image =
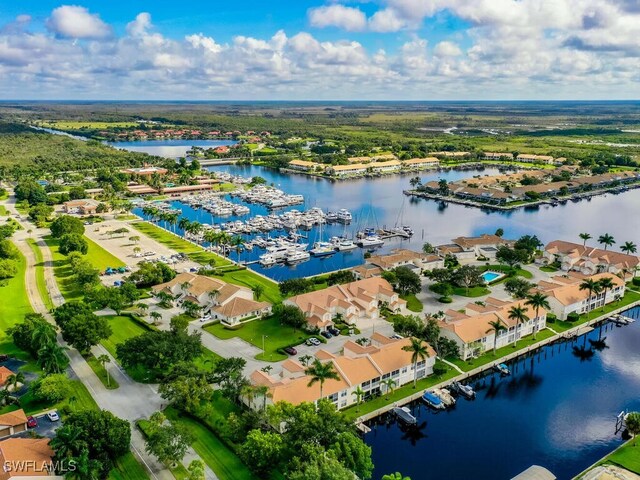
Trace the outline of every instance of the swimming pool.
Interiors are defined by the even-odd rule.
[[[482,276],[483,280],[488,284],[499,279],[503,277],[504,275],[505,274],[491,271],[487,271],[482,274]]]

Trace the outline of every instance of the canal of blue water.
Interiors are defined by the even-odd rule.
[[[372,448],[375,467],[374,479],[398,470],[414,479],[443,479],[458,480],[477,479],[498,480],[509,479],[533,464],[543,465],[563,480],[571,478],[611,451],[621,443],[621,436],[615,434],[615,416],[623,410],[640,411],[640,321],[621,328],[608,323],[576,339],[547,346],[509,363],[513,375],[505,377],[492,372],[468,382],[477,390],[477,398],[471,402],[460,398],[453,409],[436,413],[418,401],[411,405],[412,412],[418,419],[418,426],[413,428],[402,427],[390,414],[380,417],[370,423],[372,430],[364,438]],[[626,313],[633,318],[640,319],[640,307]]]

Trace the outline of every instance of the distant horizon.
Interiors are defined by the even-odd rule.
[[[487,99],[483,100],[479,99],[457,100],[452,99],[434,100],[388,100],[366,99],[340,100],[317,100],[311,99],[293,100],[270,100],[266,99],[244,100],[231,99],[227,100],[168,99],[157,100],[141,99],[0,99],[0,104],[9,103],[74,103],[78,104],[87,103],[143,103],[147,104],[162,103],[202,104],[211,103],[242,103],[246,104],[259,103],[313,103],[320,104],[377,103],[461,103],[576,103],[640,103],[640,98],[635,99]]]

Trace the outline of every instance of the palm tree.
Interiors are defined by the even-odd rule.
[[[607,291],[615,287],[615,285],[611,277],[605,277],[603,278],[598,281],[600,287],[604,293],[604,297],[603,302],[602,309],[603,311],[606,304],[606,297]]]
[[[356,397],[356,402],[357,406],[359,406],[365,394],[365,392],[358,384],[357,388],[351,393]],[[356,411],[358,411],[358,408],[356,408]]]
[[[64,352],[63,348],[55,343],[43,345],[37,352],[37,360],[38,366],[47,373],[62,373],[69,363],[68,359]]]
[[[12,395],[11,394],[8,390],[4,389],[5,390],[0,390],[0,406],[10,405],[13,404],[18,403],[18,400],[19,401],[17,397]]]
[[[241,396],[246,398],[249,406],[251,408],[253,408],[253,403],[255,399],[256,393],[255,387],[256,389],[256,387],[251,384],[245,384],[247,385],[243,385],[240,391],[241,392]]]
[[[169,308],[170,305],[173,300],[173,297],[168,293],[164,291],[160,291],[156,296],[159,300],[159,304],[164,308]],[[153,313],[151,315],[153,318]]]
[[[255,284],[252,289],[254,294],[257,301],[259,301],[264,292],[265,287],[261,284]]]
[[[588,233],[580,233],[579,236],[583,241],[583,246],[587,247],[586,246],[586,242],[593,237]]]
[[[158,323],[162,319],[162,315],[158,312],[156,311],[154,311],[150,313],[150,316],[153,320],[154,325]]]
[[[609,247],[616,243],[614,237],[610,235],[606,233],[598,237],[598,243],[605,246],[604,247],[605,252],[608,246]]]
[[[78,455],[73,458],[75,469],[74,471],[67,474],[68,478],[80,480],[99,480],[101,476],[102,463],[95,459],[91,459],[89,456],[89,452],[88,448],[85,444]]]
[[[425,343],[420,339],[411,336],[410,340],[410,344],[403,347],[402,349],[411,353],[411,361],[413,362],[414,374],[414,390],[417,385],[417,365],[418,361],[423,361],[429,357],[428,349]]]
[[[211,250],[213,246],[218,240],[220,237],[220,233],[219,233],[212,229],[209,229],[204,232],[203,237],[204,241],[209,243],[210,245],[209,249]]]
[[[320,387],[320,401],[323,397],[323,386],[326,380],[330,379],[339,380],[341,379],[334,367],[333,363],[329,362],[323,363],[316,359],[313,364],[305,369],[305,374],[311,377],[308,383],[308,387],[312,387],[315,383],[319,383]]]
[[[188,232],[189,226],[191,222],[188,218],[184,217],[181,217],[177,224],[179,229],[180,228],[183,232],[183,236],[184,235]]]
[[[620,247],[621,251],[622,251],[629,254],[636,253],[637,251],[637,245],[631,241],[627,241]]]
[[[23,372],[17,372],[19,373],[12,374],[8,376],[5,382],[5,390],[9,391],[10,390],[16,391],[19,385],[24,384],[25,378]]]
[[[263,385],[258,385],[254,387],[255,395],[258,397],[262,397],[263,401],[263,408],[262,406],[263,411],[266,410],[266,404],[267,398],[269,398],[272,396],[268,387],[269,386]]]
[[[598,282],[590,278],[586,278],[588,279],[583,280],[579,287],[580,290],[588,290],[587,307],[587,319],[589,316],[591,302],[591,298],[594,291],[596,291],[599,285]]]
[[[389,396],[391,394],[392,394],[394,389],[397,384],[395,380],[392,379],[394,378],[389,377],[381,382],[385,387],[385,391],[387,395],[387,400]]]
[[[31,341],[32,339],[33,344],[42,346],[47,345],[56,344],[56,330],[54,326],[48,323],[43,323],[39,322],[36,327],[33,331]]]
[[[508,330],[507,329],[500,319],[494,321],[490,321],[489,324],[492,327],[485,332],[488,333],[494,332],[494,342],[493,351],[495,356],[497,348],[497,339],[500,332]]]
[[[185,281],[180,284],[180,288],[185,296],[188,293],[191,286],[191,284],[189,281]]]
[[[104,368],[107,375],[107,386],[110,387],[110,375],[108,370],[105,365],[111,362],[111,360],[109,356],[105,354],[104,354],[97,356],[97,360],[102,366]]]
[[[518,305],[511,308],[508,313],[508,319],[516,321],[515,335],[514,348],[517,347],[518,333],[519,325],[526,322],[530,318],[526,314],[526,309],[521,306],[522,305]]]
[[[236,235],[231,238],[230,243],[232,247],[236,250],[237,256],[237,261],[239,264],[240,260],[240,257],[241,247],[244,243],[242,237],[238,235]]]
[[[74,428],[70,426],[64,426],[56,432],[55,437],[51,440],[50,445],[55,452],[56,459],[61,460],[71,458],[87,444],[81,439],[82,430],[78,428]]]
[[[533,330],[533,339],[535,340],[536,338],[538,322],[539,322],[539,309],[542,308],[549,310],[551,308],[546,295],[540,292],[536,292],[527,296],[525,303],[525,305],[530,306],[535,310],[536,323]]]

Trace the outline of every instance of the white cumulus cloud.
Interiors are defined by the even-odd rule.
[[[366,15],[360,9],[352,7],[348,7],[338,4],[309,9],[308,15],[311,26],[319,28],[332,27],[337,27],[349,31],[360,31],[365,29],[367,24]]]
[[[462,51],[458,45],[452,42],[448,41],[442,41],[437,44],[434,48],[434,54],[439,57],[454,57],[462,55]]]
[[[99,15],[90,13],[88,9],[82,6],[70,5],[64,5],[53,10],[47,21],[47,26],[50,31],[62,37],[78,39],[101,39],[109,37],[112,33],[112,28],[100,19]]]

